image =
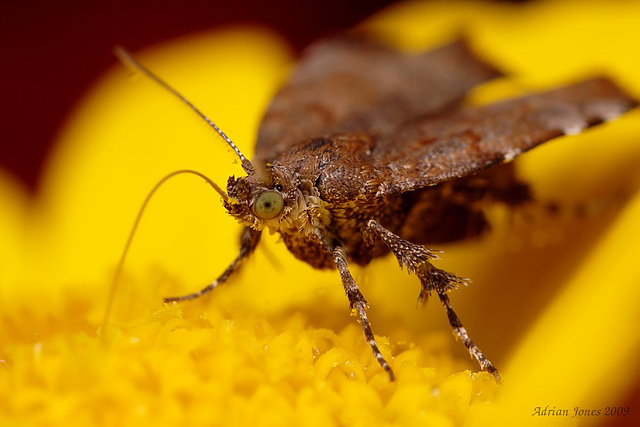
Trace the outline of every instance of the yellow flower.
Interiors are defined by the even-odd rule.
[[[582,135],[559,139],[521,157],[519,166],[541,200],[610,204],[591,217],[510,219],[504,209],[492,211],[494,232],[480,240],[447,246],[440,266],[474,280],[473,286],[452,293],[453,302],[475,341],[500,369],[506,382],[498,387],[490,375],[480,372],[453,337],[438,303],[413,311],[419,283],[398,270],[394,259],[380,260],[355,274],[371,306],[370,316],[384,353],[398,376],[393,384],[378,365],[352,317],[336,272],[319,272],[295,260],[274,237],[267,238],[239,276],[207,298],[178,305],[161,305],[161,297],[196,291],[221,272],[236,254],[238,227],[220,206],[219,197],[198,179],[185,176],[169,182],[152,201],[132,246],[108,325],[102,326],[110,278],[139,205],[156,180],[172,170],[189,168],[204,172],[220,184],[242,171],[228,148],[188,109],[151,82],[119,65],[107,73],[79,104],[59,142],[39,197],[31,202],[9,177],[0,178],[0,425],[496,425],[606,423],[605,407],[617,404],[638,381],[640,277],[640,195],[630,196],[638,187],[640,116],[637,111]],[[470,102],[482,103],[603,73],[640,96],[639,2],[597,2],[566,0],[512,4],[471,2],[402,3],[364,23],[404,49],[417,50],[442,43],[464,30],[476,51],[512,76],[474,90]],[[281,40],[263,29],[236,28],[195,35],[138,53],[137,57],[205,111],[249,156],[262,110],[294,61]],[[600,410],[601,414],[573,416],[574,410]]]

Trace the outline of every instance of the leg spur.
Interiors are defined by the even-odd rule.
[[[471,339],[452,306],[447,293],[460,285],[465,284],[467,280],[433,266],[430,261],[439,258],[433,252],[423,246],[409,242],[392,233],[374,220],[369,220],[363,234],[372,242],[375,237],[379,237],[386,244],[396,257],[401,267],[405,266],[409,272],[415,274],[420,280],[422,286],[418,302],[424,301],[435,290],[447,313],[448,320],[456,335],[460,338],[472,357],[476,359],[482,369],[493,374],[497,382],[501,381],[500,375],[495,367],[484,355]]]

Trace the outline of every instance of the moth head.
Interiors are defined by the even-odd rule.
[[[234,218],[244,225],[260,230],[267,227],[277,232],[289,223],[288,216],[296,205],[296,194],[282,175],[275,171],[269,165],[263,173],[251,172],[247,177],[230,177],[227,186],[227,193],[229,197],[224,203],[225,207]]]

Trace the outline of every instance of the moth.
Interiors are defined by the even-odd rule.
[[[534,199],[529,186],[518,179],[512,160],[520,154],[550,139],[577,132],[617,117],[639,103],[606,78],[595,78],[541,93],[537,93],[484,106],[470,107],[464,104],[466,94],[476,86],[503,75],[472,52],[464,38],[420,54],[404,54],[358,35],[335,36],[309,46],[289,80],[271,101],[259,129],[254,159],[248,160],[237,146],[208,118],[187,99],[121,49],[116,52],[120,59],[165,87],[202,117],[234,150],[246,175],[228,178],[226,192],[210,181],[223,200],[223,206],[243,227],[240,252],[216,280],[198,292],[182,296],[166,298],[165,302],[190,300],[205,295],[231,278],[258,246],[263,230],[279,233],[291,254],[315,268],[337,270],[352,311],[357,313],[367,341],[381,367],[394,379],[394,372],[381,353],[367,318],[367,302],[348,268],[354,264],[363,266],[391,252],[401,265],[420,280],[419,302],[424,302],[432,294],[437,295],[446,312],[451,327],[481,368],[500,380],[499,372],[472,340],[450,303],[449,293],[469,280],[435,267],[438,252],[428,248],[433,244],[458,241],[479,235],[489,227],[483,210],[493,203],[518,206]]]

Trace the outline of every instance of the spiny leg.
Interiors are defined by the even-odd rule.
[[[470,338],[466,330],[452,307],[447,293],[461,285],[465,285],[468,280],[434,267],[429,261],[438,258],[433,252],[423,246],[409,242],[392,233],[374,220],[369,220],[366,225],[365,235],[370,241],[375,237],[380,237],[395,255],[401,267],[405,265],[409,272],[417,275],[421,282],[422,287],[419,298],[419,302],[425,301],[432,291],[436,292],[447,312],[448,320],[456,335],[460,338],[472,357],[476,359],[482,369],[494,375],[496,381],[500,382],[501,378],[496,368],[483,354]]]
[[[367,302],[359,289],[349,270],[345,253],[342,247],[338,246],[333,249],[333,258],[339,272],[343,286],[349,300],[351,309],[355,309],[359,317],[367,341],[371,347],[373,353],[381,367],[387,372],[391,381],[395,381],[395,376],[391,368],[382,355],[376,343],[374,335],[371,328],[366,314]]]
[[[164,302],[175,302],[191,300],[207,294],[220,285],[226,282],[230,276],[240,269],[243,260],[247,258],[256,248],[261,236],[261,232],[245,227],[241,236],[241,247],[239,253],[236,258],[217,279],[203,289],[193,293],[181,296],[164,298]]]

